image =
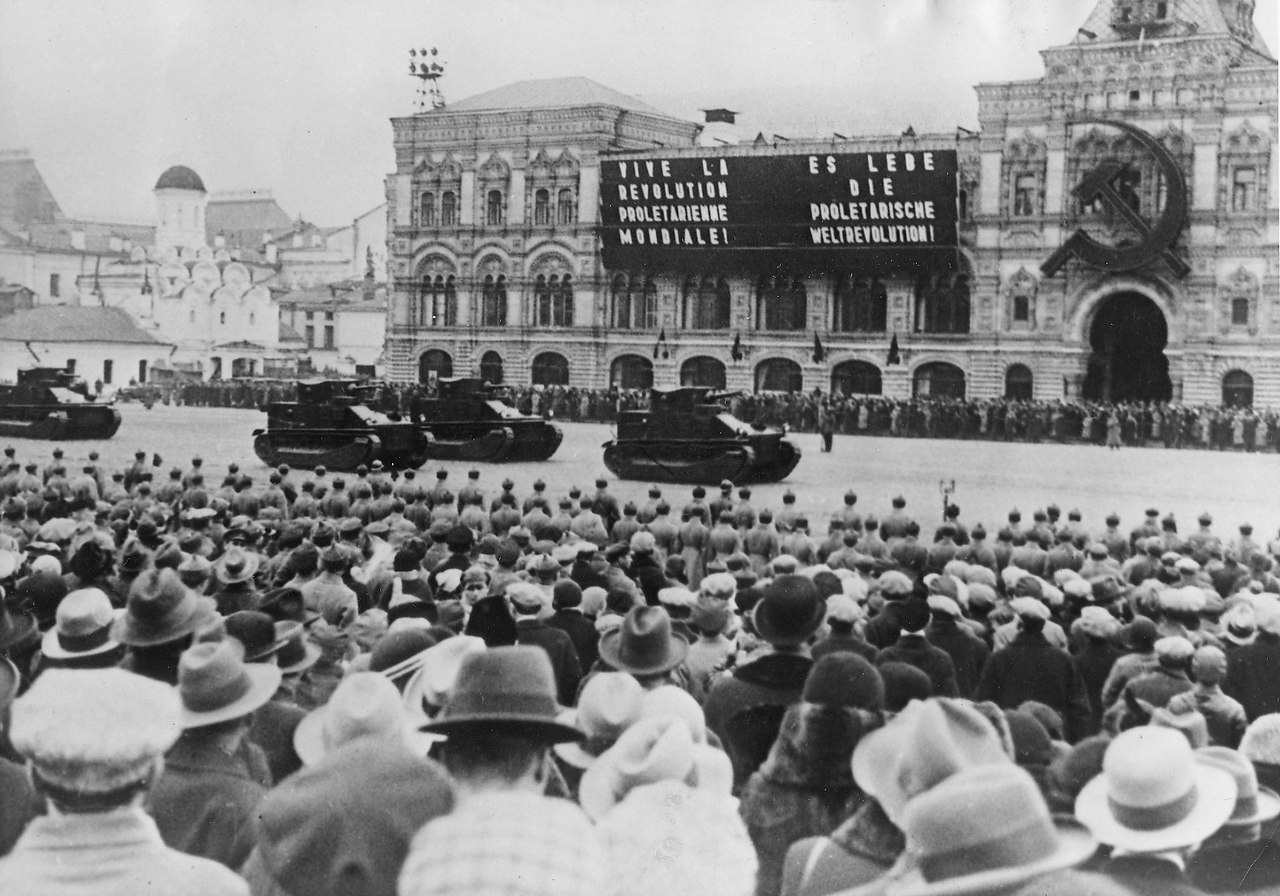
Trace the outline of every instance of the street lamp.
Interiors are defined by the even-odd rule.
[[[948,507],[950,506],[950,496],[956,491],[956,484],[954,479],[946,480],[939,480],[939,490],[942,497],[943,507],[943,519],[945,520]]]

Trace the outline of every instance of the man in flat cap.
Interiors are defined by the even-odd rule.
[[[32,778],[48,802],[48,813],[33,820],[8,856],[0,860],[0,880],[6,893],[113,894],[127,896],[143,893],[182,893],[194,896],[248,896],[246,883],[223,865],[167,847],[143,806],[163,764],[163,756],[181,733],[179,696],[169,687],[122,670],[50,670],[44,673],[27,694],[14,703],[10,736],[16,750],[30,762]]]

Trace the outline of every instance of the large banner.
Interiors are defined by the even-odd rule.
[[[693,272],[709,268],[780,267],[797,272],[834,273],[855,270],[892,272],[953,267],[957,236],[957,156],[952,149],[744,157],[715,156],[601,161],[601,213],[604,265],[611,270],[642,268]]]

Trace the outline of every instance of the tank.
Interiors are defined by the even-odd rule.
[[[412,423],[371,409],[365,404],[374,388],[352,380],[332,380],[318,379],[297,382],[297,401],[272,402],[267,406],[268,428],[254,431],[254,451],[262,461],[272,467],[282,463],[304,468],[322,465],[330,469],[349,471],[379,459],[387,469],[419,468],[431,454],[431,437]]]
[[[83,380],[65,368],[35,368],[18,371],[16,385],[0,385],[0,437],[25,437],[52,440],[79,439],[107,439],[115,434],[121,423],[121,415],[111,402],[100,401],[90,394],[87,386]]]
[[[522,414],[503,399],[501,387],[491,385],[477,377],[453,377],[439,379],[436,397],[416,400],[412,410],[413,421],[434,438],[433,456],[437,459],[493,462],[542,461],[551,457],[559,447],[563,434],[560,428],[538,417]]]
[[[655,482],[716,483],[726,479],[738,484],[781,481],[798,465],[801,453],[781,429],[751,425],[731,415],[723,401],[735,393],[714,392],[707,387],[682,387],[671,389],[652,389],[649,410],[622,411],[617,424],[617,438],[604,444],[604,463],[617,477]]]

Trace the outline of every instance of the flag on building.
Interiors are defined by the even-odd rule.
[[[653,360],[658,359],[660,350],[663,358],[669,357],[669,352],[666,345],[665,331],[665,327],[663,327],[653,349]]]
[[[895,332],[892,337],[887,360],[887,364],[891,366],[901,364],[900,350],[896,334]]]
[[[814,363],[819,363],[823,361],[825,357],[825,351],[816,330],[814,336],[813,359]]]
[[[731,349],[731,357],[735,362],[743,360],[744,356],[744,352],[741,345],[740,334],[736,334]]]

